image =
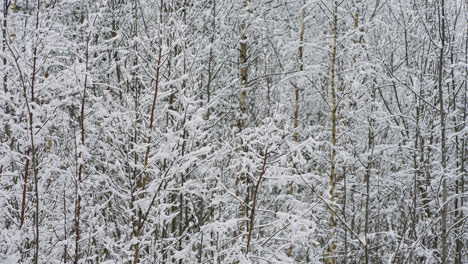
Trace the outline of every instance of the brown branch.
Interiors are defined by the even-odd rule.
[[[157,65],[156,72],[155,88],[154,92],[154,96],[152,104],[150,120],[149,133],[146,151],[145,155],[144,166],[145,170],[148,165],[149,154],[150,152],[150,147],[152,139],[152,131],[154,119],[154,115],[158,92],[160,75],[160,71],[162,54],[162,31],[160,28],[159,33],[159,48]],[[139,255],[140,243],[138,240],[140,239],[144,221],[143,221],[143,213],[140,207],[138,214],[138,221],[136,237],[137,237],[137,241],[135,247],[134,260],[134,264],[138,263],[139,259]],[[146,171],[143,175],[142,184],[142,189],[143,193],[141,194],[141,198],[145,197],[144,191],[146,187]],[[160,0],[160,27],[162,24],[163,0]]]
[[[263,164],[261,173],[257,182],[255,189],[251,211],[250,220],[249,230],[245,254],[247,255],[249,250],[251,239],[252,232],[254,223],[254,219],[256,203],[258,191],[261,183],[261,181],[266,169],[266,165],[268,154],[268,145],[265,149]]]
[[[81,202],[82,197],[79,191],[79,186],[83,180],[83,176],[85,168],[83,160],[81,160],[78,171],[78,180],[75,189],[77,197],[75,212],[75,230],[76,234],[75,239],[75,254],[74,263],[77,264],[79,260],[79,248],[80,232],[80,228]],[[91,40],[92,31],[90,31],[86,37],[85,56],[85,72],[83,88],[83,95],[81,100],[80,121],[81,145],[84,146],[85,144],[85,127],[84,123],[85,113],[85,107],[87,90],[88,82],[89,60],[89,44]],[[82,159],[83,154],[81,149],[78,158]],[[93,26],[98,18],[96,16],[93,23]]]
[[[84,169],[84,162],[82,159],[80,162],[78,174],[78,180],[76,184],[76,191],[77,199],[76,203],[75,220],[75,254],[74,263],[77,264],[79,260],[79,251],[80,229],[81,202],[82,197],[79,191],[79,186],[82,181],[82,177]],[[80,123],[81,135],[81,143],[83,147],[85,143],[85,130],[84,125],[85,107],[87,87],[88,72],[89,56],[89,43],[90,39],[89,36],[86,42],[85,55],[85,73],[84,80],[83,95],[81,105]],[[79,156],[80,159],[84,156],[81,150]]]
[[[34,143],[33,122],[33,113],[28,103],[28,99],[25,90],[25,97],[28,107],[30,126],[31,147],[32,157],[32,161],[34,177],[34,185],[36,202],[35,219],[35,244],[34,263],[38,264],[39,252],[39,201],[38,178],[38,168],[36,156],[36,152]],[[35,81],[36,77],[37,49],[38,44],[34,47],[33,56],[33,64],[31,84],[31,103],[35,101],[34,95]],[[37,0],[36,26],[35,24],[37,38],[38,38],[39,20],[40,9],[41,1]],[[23,89],[26,89],[25,85]]]
[[[21,229],[24,223],[24,217],[26,201],[27,183],[29,172],[29,165],[30,161],[29,156],[30,151],[28,150],[26,154],[25,174],[24,179],[23,191],[22,195],[21,212],[19,229]]]

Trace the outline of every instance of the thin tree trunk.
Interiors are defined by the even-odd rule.
[[[21,230],[24,223],[24,218],[26,202],[27,184],[29,172],[29,167],[30,161],[29,157],[30,153],[29,149],[26,154],[27,158],[26,157],[25,171],[23,187],[22,199],[21,208],[20,222],[19,229]]]
[[[239,108],[241,116],[239,120],[238,126],[240,131],[244,129],[246,120],[247,110],[247,94],[248,76],[247,53],[247,44],[246,27],[247,29],[246,21],[244,20],[241,27],[242,33],[240,44],[240,55],[239,60],[240,66],[241,88],[239,103]],[[244,0],[244,6],[246,9],[248,8],[249,0]]]
[[[246,124],[247,118],[247,96],[248,76],[247,53],[248,48],[247,43],[247,38],[246,33],[247,25],[245,19],[241,25],[242,34],[240,42],[240,52],[239,56],[240,70],[240,84],[239,106],[240,116],[238,121],[238,125],[239,133],[244,129]],[[247,213],[248,208],[247,205],[250,201],[248,182],[249,181],[246,174],[242,172],[237,177],[236,181],[237,189],[237,194],[239,197],[242,193],[242,187],[247,185],[246,192],[247,194],[243,202],[239,206],[238,218],[243,218],[247,216],[248,212]],[[242,235],[246,229],[247,225],[247,221],[242,220],[240,223],[239,230]],[[247,9],[248,8],[249,0],[244,0],[244,8]]]
[[[460,180],[456,180],[456,195],[465,193],[464,185],[465,187],[464,177],[466,172],[465,169],[465,136],[461,137],[460,158],[459,160],[460,164],[460,170],[459,168]],[[464,246],[464,242],[461,236],[463,234],[463,230],[459,230],[459,233],[456,240],[455,251],[455,264],[462,264],[463,252]],[[463,225],[462,220],[464,217],[464,211],[460,208],[464,208],[464,197],[459,197],[461,198],[455,200],[455,212],[459,212],[458,213],[455,218],[458,223],[456,228],[461,229]],[[466,80],[468,80],[468,69],[465,69],[465,89],[463,97],[463,116],[462,120],[467,120],[468,114],[467,109],[468,83]],[[466,59],[468,59],[468,26],[466,32],[465,49]],[[459,129],[460,131],[467,127],[464,123]],[[457,143],[458,146],[458,140]]]
[[[368,141],[368,145],[369,151],[371,151],[370,155],[368,159],[366,171],[366,189],[365,212],[365,224],[364,228],[365,244],[365,264],[369,264],[369,241],[368,237],[369,229],[369,212],[370,190],[370,179],[372,167],[373,158],[374,154],[374,137],[372,125],[372,120],[370,117],[369,124]],[[372,109],[371,107],[371,111],[372,113]]]
[[[8,12],[9,6],[10,4],[8,0],[4,0],[3,7],[3,19],[2,38],[3,36],[2,43],[2,50],[4,53],[6,49],[7,39],[7,26],[8,26],[7,22]],[[6,73],[4,73],[3,79],[3,83],[4,93],[7,94],[8,90],[7,82],[7,78],[8,78]],[[3,65],[6,66],[7,64],[7,60],[6,56],[3,56]]]
[[[65,243],[64,247],[63,260],[64,263],[67,263],[68,250],[67,229],[67,218],[66,199],[66,184],[64,184],[63,197],[63,207],[64,225],[64,239]]]
[[[30,128],[31,146],[32,162],[33,168],[34,178],[35,204],[35,232],[36,230],[35,238],[35,242],[34,263],[37,264],[39,256],[39,234],[40,236],[39,227],[39,201],[38,178],[38,167],[36,154],[36,150],[34,142],[33,119],[33,115],[32,108],[27,101],[28,106],[28,110],[30,118]],[[31,102],[34,103],[35,102],[34,91],[36,78],[37,56],[37,41],[33,51],[33,64],[31,82]],[[37,2],[36,22],[35,27],[36,33],[39,28],[39,20],[41,1],[39,0]],[[28,100],[25,92],[26,101]],[[38,38],[38,32],[35,37]]]
[[[180,192],[179,197],[179,234],[178,232],[179,238],[179,246],[178,250],[181,251],[183,246],[183,240],[182,238],[183,232],[189,225],[188,221],[187,210],[184,206],[184,196],[182,192]],[[181,157],[185,155],[186,141],[188,136],[188,132],[184,129],[186,121],[186,117],[185,117],[182,125],[183,133],[183,141],[181,153]],[[185,181],[185,175],[189,175],[189,168],[187,168],[185,174],[181,173],[180,177],[181,183],[181,189],[185,188],[184,187]],[[186,25],[187,0],[184,0],[183,7],[183,24]],[[183,61],[183,74],[185,75],[187,72],[186,54],[184,52]],[[182,83],[182,91],[185,91],[186,87],[186,83],[185,79]],[[178,53],[176,48],[175,55],[177,58]],[[185,50],[186,42],[182,45],[184,45],[183,49]],[[182,260],[183,259],[179,260],[179,264],[182,264]],[[185,213],[185,222],[184,219],[184,211]]]
[[[301,18],[300,37],[300,41],[298,50],[299,58],[299,71],[303,72],[304,68],[303,53],[304,30],[305,10],[306,0],[303,0],[303,5],[301,8]],[[294,123],[293,140],[296,144],[298,141],[298,135],[297,131],[298,125],[299,111],[300,91],[299,87],[296,83],[294,86],[295,90],[295,102],[294,119]],[[293,173],[297,174],[297,166],[296,162],[293,162]],[[293,194],[293,184],[291,181],[290,185],[290,189],[289,194]],[[298,153],[294,152],[294,157],[296,157]]]
[[[250,224],[248,234],[246,249],[245,253],[247,256],[250,247],[251,237],[254,224],[255,210],[257,197],[260,185],[264,174],[266,169],[266,164],[268,156],[268,146],[266,146],[264,154],[264,158],[261,172],[255,188],[253,200],[250,217]]]
[[[84,165],[83,154],[80,150],[79,156],[80,162],[78,172],[78,178],[76,184],[76,194],[77,196],[75,212],[75,254],[74,263],[77,264],[80,257],[79,255],[80,251],[79,249],[80,231],[81,201],[82,198],[81,193],[81,185],[84,172]],[[84,147],[85,143],[85,128],[84,124],[85,110],[86,97],[87,89],[88,71],[89,57],[89,46],[90,36],[87,36],[85,51],[85,72],[83,88],[83,93],[81,105],[80,116],[81,147]]]
[[[145,170],[147,169],[151,143],[152,139],[152,131],[154,119],[154,115],[157,98],[159,85],[160,73],[161,62],[162,52],[162,26],[163,18],[162,20],[163,4],[163,0],[160,0],[160,12],[159,17],[160,21],[159,36],[159,45],[158,58],[156,72],[156,78],[155,82],[154,95],[152,104],[150,120],[149,133],[146,150],[143,169]],[[138,218],[137,231],[136,235],[137,241],[135,246],[134,257],[134,264],[138,263],[139,261],[140,239],[143,227],[142,222],[142,212],[141,207],[138,212]],[[144,192],[146,188],[147,173],[145,171],[142,178],[142,185],[141,189],[142,193],[139,199],[144,199],[145,195]]]
[[[299,45],[298,51],[299,61],[299,71],[303,72],[304,68],[303,53],[304,31],[305,27],[304,24],[305,16],[306,0],[303,0],[303,4],[301,7],[301,17]],[[300,88],[297,84],[293,84],[295,91],[295,102],[294,117],[294,121],[293,142],[298,143],[298,131],[297,133],[298,128],[299,110],[300,92]],[[293,156],[293,175],[298,173],[297,169],[297,165],[295,160],[297,156],[297,151],[294,151]],[[294,181],[290,182],[289,194],[292,195],[294,191]],[[290,258],[292,255],[292,251],[293,247],[292,242],[288,250],[287,254]]]
[[[211,101],[211,85],[213,78],[213,48],[214,40],[216,32],[216,0],[213,0],[212,3],[213,3],[212,14],[213,18],[212,25],[212,34],[210,38],[210,46],[208,62],[208,78],[206,90],[207,96],[207,106]],[[211,119],[210,118],[211,112],[209,107],[208,106],[207,112],[207,120]]]
[[[445,118],[443,96],[443,79],[444,77],[443,70],[445,43],[445,19],[444,0],[441,0],[440,5],[440,13],[439,17],[441,26],[441,43],[439,60],[438,77],[439,107],[440,117],[441,141],[441,154],[442,176],[442,202],[443,206],[441,218],[441,254],[442,252],[441,260],[442,264],[448,263],[447,262],[447,212],[448,210],[446,200],[447,202],[447,195],[446,168],[446,151]]]
[[[336,48],[338,25],[338,13],[337,15],[338,7],[336,1],[333,1],[334,8],[333,21],[333,43],[332,52],[331,75],[330,81],[332,101],[332,126],[331,145],[332,149],[330,165],[331,165],[330,172],[330,199],[333,204],[336,199],[335,191],[336,183],[335,158],[336,160],[336,141],[337,127],[336,129],[337,121],[337,103],[335,81]],[[327,255],[326,262],[328,264],[335,264],[336,261],[334,255],[336,247],[335,238],[336,219],[335,221],[336,213],[334,209],[334,205],[330,205],[334,210],[329,210],[330,217],[329,222],[329,240],[326,255]]]

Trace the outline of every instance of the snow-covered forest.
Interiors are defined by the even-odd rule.
[[[1,4],[0,96],[0,264],[21,263],[334,263],[468,264],[468,208],[467,204],[468,134],[468,1],[462,0],[44,0],[2,0]]]

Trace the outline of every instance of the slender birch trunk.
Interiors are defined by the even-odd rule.
[[[306,0],[303,0],[303,5],[301,8],[301,16],[300,35],[300,39],[298,51],[299,63],[299,71],[303,72],[304,68],[303,52],[304,30],[305,10]],[[298,141],[298,135],[297,131],[298,125],[299,111],[300,91],[299,87],[296,83],[294,86],[295,90],[295,102],[294,119],[294,123],[293,140],[296,144]],[[297,175],[297,166],[296,162],[293,162],[293,173]],[[293,194],[293,184],[291,181],[290,186],[289,194]],[[297,152],[294,152],[294,157],[297,157]]]
[[[246,32],[247,26],[247,22],[243,19],[241,27],[241,33],[239,61],[240,67],[240,86],[239,105],[240,117],[238,123],[239,133],[244,129],[246,124],[247,118],[247,99],[248,77],[247,52],[248,48],[247,43],[247,37]],[[243,203],[241,203],[239,207],[238,218],[242,219],[246,217],[248,208],[246,205],[250,202],[249,191],[248,186],[247,187],[246,196]],[[248,185],[248,180],[246,174],[240,171],[240,175],[236,178],[236,184],[238,188],[237,194],[239,197],[242,193],[241,190],[244,185]],[[247,221],[241,219],[239,230],[241,234],[245,232],[247,227]],[[249,0],[244,0],[244,8],[247,9],[248,8]]]
[[[240,131],[244,129],[246,120],[247,110],[247,94],[248,76],[247,53],[247,38],[246,31],[247,25],[245,20],[243,20],[241,28],[242,32],[241,33],[242,35],[240,43],[240,55],[239,59],[240,67],[241,89],[239,103],[239,108],[241,115],[238,126]],[[244,0],[244,6],[246,9],[248,8],[249,0]]]
[[[306,0],[303,1],[301,8],[301,16],[299,42],[298,52],[299,66],[299,71],[303,72],[304,68],[303,51],[304,33],[305,25],[304,27],[305,14],[305,10]],[[299,114],[300,88],[298,84],[293,84],[295,91],[295,102],[294,117],[294,121],[293,142],[298,143],[298,131]],[[297,165],[295,160],[297,156],[297,151],[294,151],[293,156],[293,174],[298,174]],[[289,194],[292,195],[294,191],[294,181],[290,182]],[[290,257],[292,256],[293,245],[291,244],[286,254]]]
[[[39,228],[39,201],[38,178],[38,166],[36,154],[36,150],[34,142],[34,136],[33,113],[32,108],[33,106],[28,104],[28,98],[25,90],[25,97],[29,114],[30,131],[31,145],[31,157],[33,169],[34,180],[35,204],[35,240],[34,263],[38,264],[39,254],[39,244],[40,240],[39,235],[40,235]],[[37,55],[38,35],[36,32],[36,38],[37,41],[33,51],[33,62],[31,82],[31,101],[34,105],[35,101],[35,97],[34,92],[36,81]],[[38,33],[39,27],[39,20],[41,1],[37,0],[37,6],[35,28]]]

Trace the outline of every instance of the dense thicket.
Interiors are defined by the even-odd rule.
[[[468,263],[468,228],[466,200],[468,85],[468,7],[466,1],[422,0],[343,0],[270,0],[108,0],[88,1],[66,0],[3,0],[1,21],[0,82],[0,263],[428,263]]]

